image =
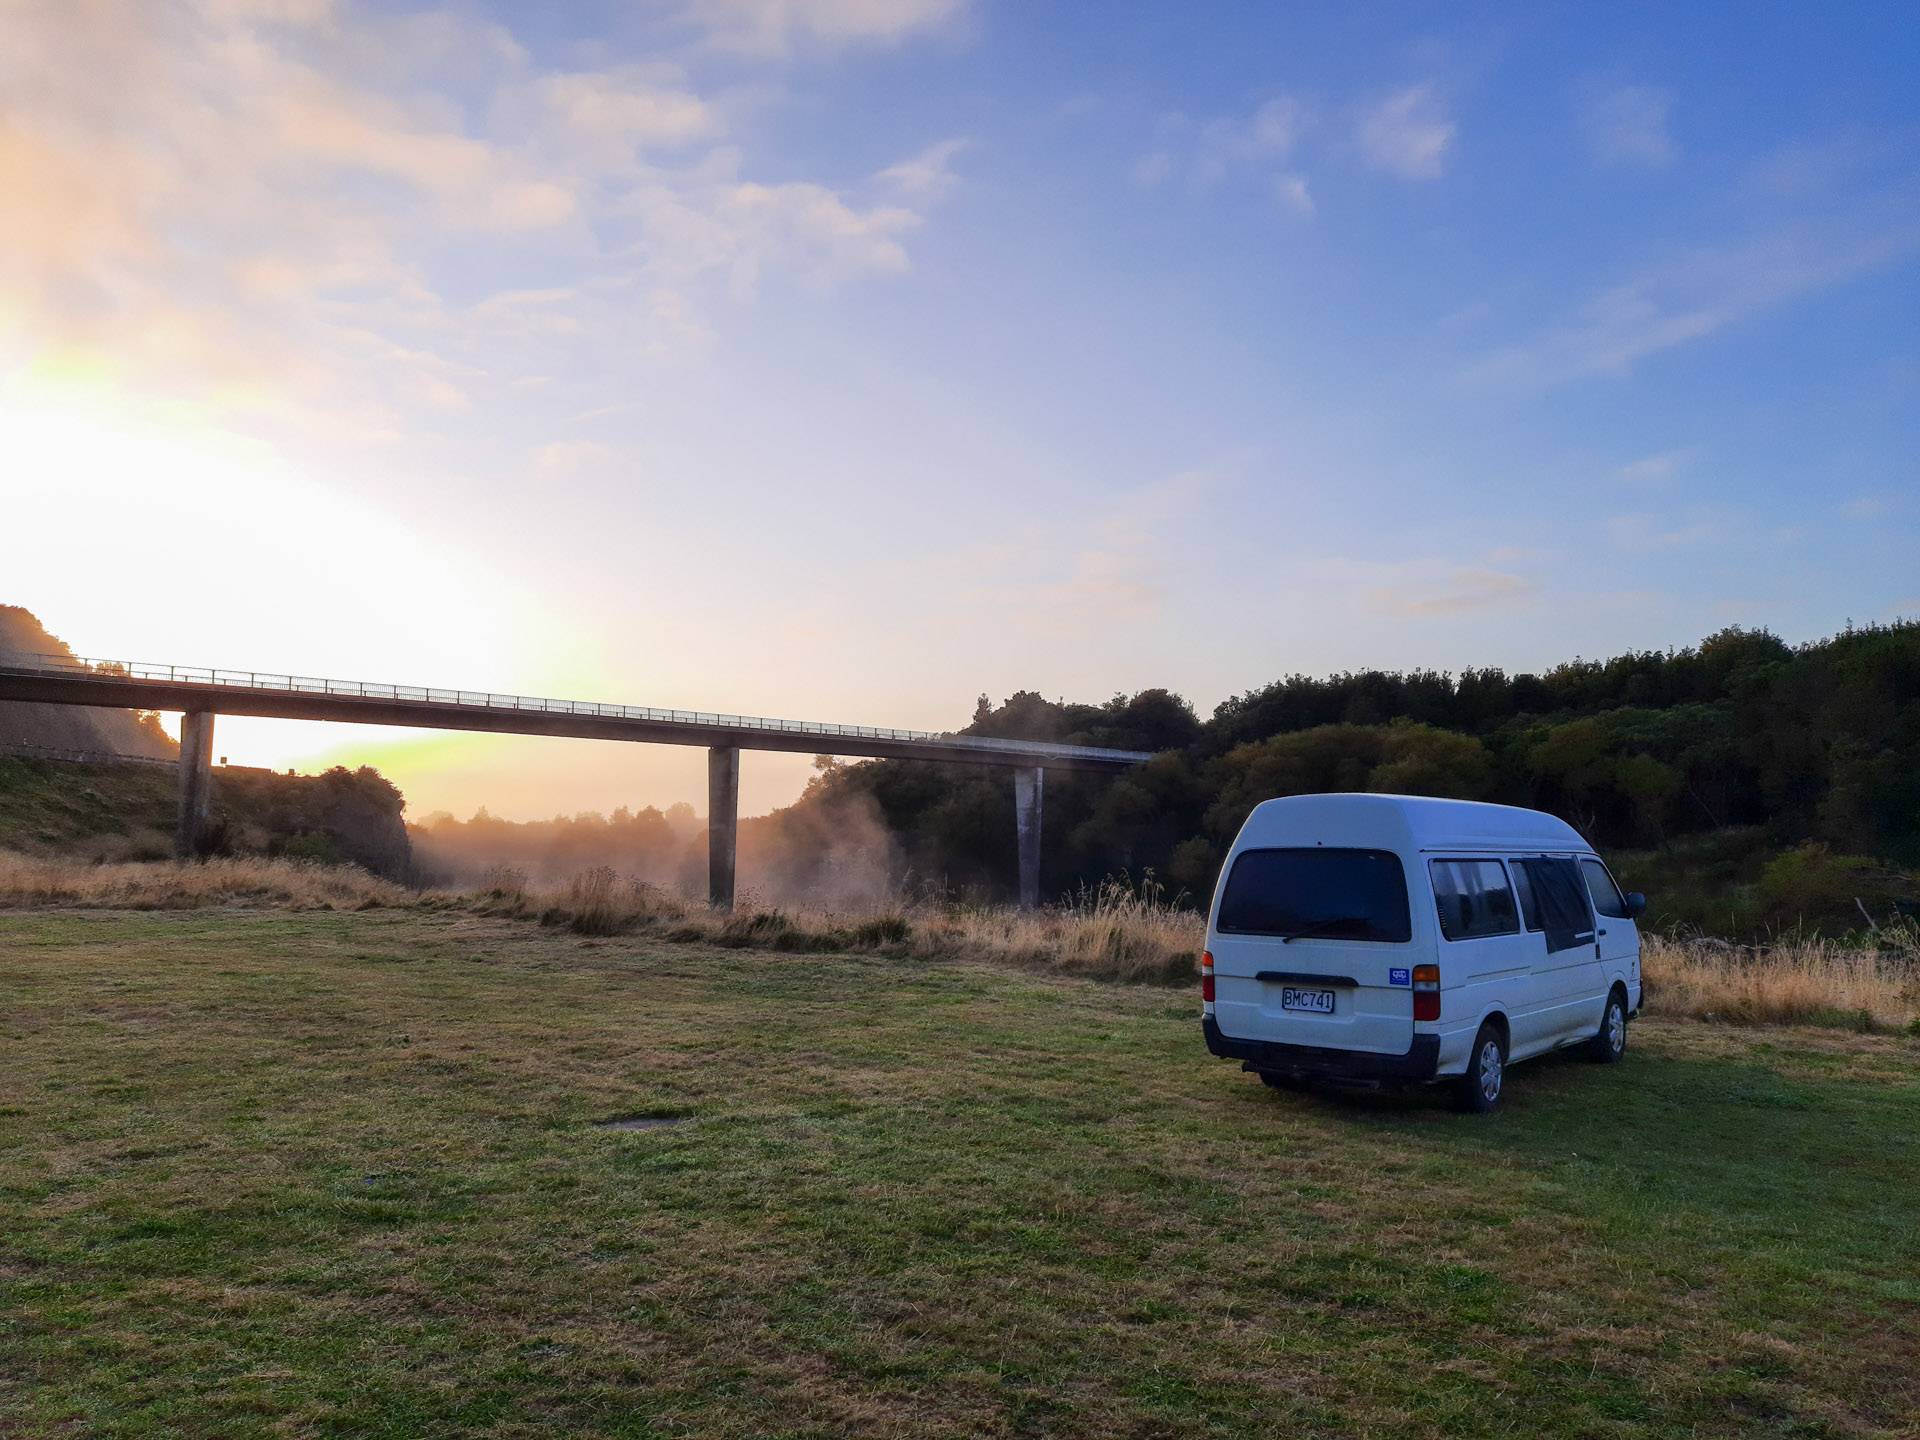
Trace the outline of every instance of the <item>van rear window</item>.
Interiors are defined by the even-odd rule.
[[[1216,928],[1227,933],[1404,943],[1411,938],[1407,888],[1400,859],[1389,851],[1315,847],[1247,850],[1235,858],[1221,901]]]

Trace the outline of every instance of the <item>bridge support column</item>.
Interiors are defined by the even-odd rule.
[[[199,858],[204,852],[211,800],[211,765],[214,712],[197,709],[183,714],[178,765],[178,803],[175,842],[176,858],[183,860]]]
[[[1040,862],[1044,768],[1017,769],[1014,774],[1020,903],[1022,908],[1030,910],[1038,907],[1040,891]]]
[[[740,753],[737,747],[714,747],[709,750],[708,871],[710,905],[717,910],[731,911],[735,898],[736,847]]]

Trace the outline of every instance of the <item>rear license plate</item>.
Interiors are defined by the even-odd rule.
[[[1292,987],[1283,987],[1281,993],[1281,1005],[1283,1009],[1328,1014],[1333,1014],[1335,1007],[1335,991],[1322,989],[1299,989]]]

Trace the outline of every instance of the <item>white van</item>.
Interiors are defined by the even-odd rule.
[[[1212,904],[1202,968],[1204,1036],[1213,1055],[1237,1060],[1276,1088],[1299,1088],[1314,1080],[1370,1085],[1449,1081],[1462,1107],[1486,1113],[1498,1105],[1507,1063],[1576,1044],[1606,1063],[1624,1054],[1627,1022],[1641,1004],[1639,894],[1623,894],[1594,850],[1566,823],[1542,812],[1491,804],[1378,794],[1319,794],[1269,800],[1252,810],[1225,860]]]

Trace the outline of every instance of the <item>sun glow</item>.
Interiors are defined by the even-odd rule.
[[[300,474],[273,447],[188,414],[128,406],[100,369],[42,367],[0,390],[7,600],[35,609],[76,652],[106,658],[282,670],[365,679],[397,679],[421,673],[486,680],[513,674],[525,627],[483,575],[439,543],[424,543],[368,503]],[[285,767],[338,749],[337,729],[231,716],[221,722],[219,749],[237,761]]]

